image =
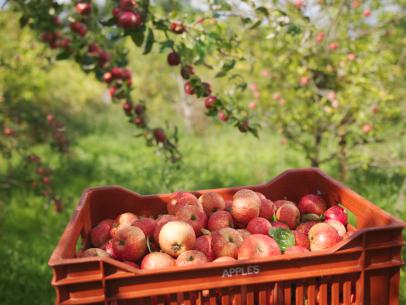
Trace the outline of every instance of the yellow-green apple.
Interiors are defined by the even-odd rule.
[[[184,252],[193,249],[196,240],[196,236],[192,226],[186,222],[182,221],[175,220],[167,223],[163,226],[159,234],[159,243],[161,250],[170,255],[174,257],[177,257]]]

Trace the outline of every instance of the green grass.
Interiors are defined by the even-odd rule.
[[[183,135],[181,145],[184,156],[184,165],[179,169],[167,164],[150,149],[145,147],[140,139],[129,139],[130,133],[123,122],[107,121],[95,123],[95,130],[78,137],[72,148],[72,156],[68,158],[51,157],[51,162],[56,170],[54,179],[56,187],[64,200],[65,208],[63,214],[58,214],[48,207],[43,199],[24,189],[16,189],[9,193],[0,208],[0,305],[20,304],[41,305],[52,304],[54,300],[54,292],[50,285],[51,272],[47,265],[47,261],[77,202],[81,193],[86,187],[110,184],[118,184],[144,194],[252,184],[266,181],[288,168],[302,167],[307,165],[304,159],[299,154],[282,145],[276,136],[265,135],[259,140],[249,136],[243,136],[227,128],[215,127],[209,130],[203,136]],[[395,171],[371,170],[352,171],[348,183],[353,189],[392,213],[396,213],[393,203],[397,200],[398,193],[404,178]],[[401,291],[402,299],[406,301],[406,286],[403,270]],[[47,147],[37,147],[38,152],[49,154]],[[325,168],[333,177],[338,175],[332,168]]]

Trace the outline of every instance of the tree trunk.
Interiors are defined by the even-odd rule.
[[[343,136],[340,136],[339,147],[338,162],[339,160],[339,174],[340,180],[345,182],[348,178],[348,171],[347,152],[347,143],[345,137],[345,135],[341,135]]]

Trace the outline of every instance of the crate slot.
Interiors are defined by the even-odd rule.
[[[103,279],[102,275],[88,275],[86,276],[81,276],[80,278],[76,277],[70,278],[66,278],[55,282],[54,285],[57,286],[67,285],[80,283],[93,282],[100,281]]]
[[[102,297],[88,297],[90,298],[76,299],[71,299],[64,301],[59,304],[63,305],[82,305],[86,304],[93,305],[104,305],[104,298]]]

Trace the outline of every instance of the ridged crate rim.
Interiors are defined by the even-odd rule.
[[[242,266],[277,261],[277,262],[299,260],[308,258],[321,257],[330,254],[362,251],[362,249],[353,248],[340,250],[346,245],[367,232],[406,228],[406,223],[388,213],[337,180],[329,176],[317,168],[300,168],[296,169],[290,169],[283,172],[269,181],[261,184],[237,186],[202,190],[188,191],[195,194],[212,191],[233,190],[243,188],[265,187],[291,174],[303,172],[313,173],[319,175],[323,178],[328,180],[337,187],[343,189],[350,195],[359,199],[363,200],[366,205],[373,210],[382,214],[392,220],[391,224],[358,229],[348,238],[341,241],[333,247],[324,250],[299,254],[293,254],[289,255],[285,254],[264,258],[258,258],[243,260],[239,260],[228,262],[212,263],[196,266],[191,266],[173,267],[156,270],[143,270],[135,268],[112,258],[106,257],[65,258],[61,258],[60,250],[64,242],[70,235],[73,228],[78,224],[80,213],[84,206],[88,197],[95,191],[114,189],[126,192],[141,199],[154,197],[165,198],[173,193],[168,193],[148,195],[143,195],[118,185],[113,185],[93,187],[85,189],[76,208],[74,209],[73,214],[49,260],[47,264],[51,267],[68,264],[83,264],[91,262],[104,262],[116,266],[137,276],[181,272],[197,270],[218,268]],[[401,244],[397,243],[392,246],[402,246],[406,243],[404,241]]]

